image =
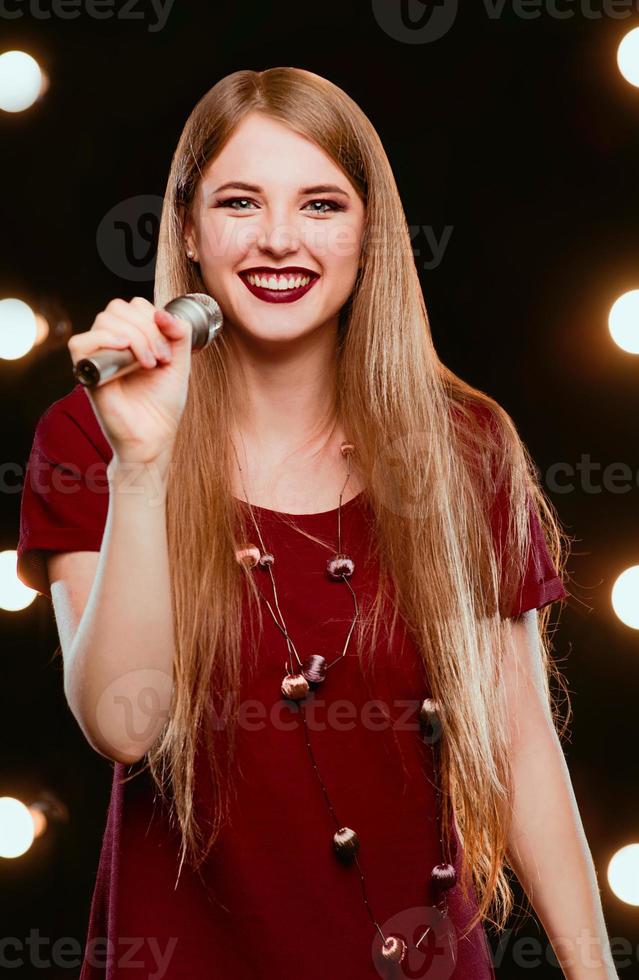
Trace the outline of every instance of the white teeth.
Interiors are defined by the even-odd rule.
[[[311,277],[298,274],[292,274],[288,276],[272,276],[248,274],[247,279],[252,285],[256,285],[262,288],[266,288],[280,291],[304,286],[310,282]]]

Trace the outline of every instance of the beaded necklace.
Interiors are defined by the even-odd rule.
[[[333,850],[340,863],[356,865],[360,878],[363,902],[370,918],[382,941],[381,950],[382,959],[389,964],[399,964],[404,960],[408,947],[406,941],[399,935],[385,935],[373,912],[367,896],[364,876],[358,857],[360,842],[358,833],[339,820],[319,770],[309,737],[309,732],[304,705],[306,695],[324,682],[328,671],[345,657],[359,613],[356,595],[349,582],[355,571],[355,564],[352,558],[342,550],[341,510],[343,493],[350,476],[350,458],[355,449],[353,443],[342,443],[340,449],[347,462],[347,477],[339,497],[337,516],[337,552],[327,561],[326,572],[333,581],[342,581],[348,588],[353,599],[354,613],[342,653],[329,663],[322,655],[312,654],[302,660],[288,631],[280,606],[273,570],[275,558],[264,542],[261,531],[247,498],[243,481],[244,498],[250,513],[261,547],[248,543],[236,552],[236,559],[250,568],[258,568],[269,573],[274,602],[279,618],[262,590],[258,589],[287,645],[288,659],[284,666],[286,672],[281,684],[281,694],[298,706],[302,716],[306,747],[329,811],[336,827],[333,837]],[[441,724],[437,703],[433,698],[425,698],[421,704],[419,718],[424,737],[431,747],[435,780],[436,802],[442,860],[431,870],[431,883],[435,901],[433,908],[445,919],[448,915],[448,890],[457,884],[456,871],[447,853],[448,861],[444,857],[444,844],[441,832],[441,791],[439,775],[439,735]],[[417,950],[433,926],[429,924],[414,945]]]

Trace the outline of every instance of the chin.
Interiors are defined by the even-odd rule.
[[[233,316],[229,320],[245,333],[251,334],[257,339],[291,341],[307,335],[319,327],[336,318],[337,314],[317,315],[313,313],[305,312],[303,321],[301,321],[302,312],[299,306],[296,310],[293,303],[288,311],[277,308],[264,310],[257,314],[253,311]]]
[[[270,330],[263,325],[258,329],[246,328],[245,332],[251,336],[254,340],[268,344],[292,344],[302,339],[313,331],[313,327],[309,326],[306,330],[298,327],[289,329],[281,327],[276,327]]]

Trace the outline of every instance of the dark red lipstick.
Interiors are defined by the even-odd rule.
[[[301,267],[288,266],[279,268],[269,267],[256,267],[240,271],[238,274],[250,292],[265,302],[279,303],[293,302],[305,295],[319,278],[319,275],[312,270]],[[248,274],[257,276],[261,278],[274,276],[278,278],[282,276],[307,277],[311,280],[307,284],[292,288],[276,289],[265,287],[249,282]]]

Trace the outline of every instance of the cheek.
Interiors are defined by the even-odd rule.
[[[237,228],[243,223],[217,219],[211,215],[200,225],[200,243],[201,253],[206,262],[222,268],[227,265],[235,263],[245,250],[246,229]]]
[[[337,274],[349,274],[352,266],[356,266],[360,255],[362,229],[356,219],[333,222],[318,236],[318,241],[321,246],[316,253],[321,256],[326,268]]]

